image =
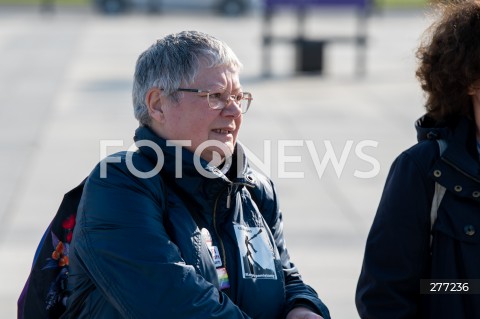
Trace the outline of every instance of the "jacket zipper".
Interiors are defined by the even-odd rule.
[[[223,266],[226,270],[227,268],[226,255],[225,247],[223,242],[220,236],[218,231],[216,218],[217,216],[217,209],[218,201],[221,196],[223,193],[223,191],[218,194],[218,195],[215,200],[213,212],[213,225],[215,233],[220,245],[222,253],[222,258]],[[242,185],[249,187],[254,187],[256,186],[244,183],[231,183],[227,188],[227,196],[226,209],[230,208],[231,204],[231,196],[233,185],[233,184]]]
[[[228,186],[227,190],[228,194],[227,192],[226,208],[229,209],[231,206],[231,197],[232,193],[233,185],[245,186],[247,187],[254,188],[255,186],[250,184],[244,183],[238,182],[240,183],[233,183]]]
[[[231,195],[232,187],[230,184],[227,189],[227,196],[226,203],[226,207],[228,210],[231,206]]]

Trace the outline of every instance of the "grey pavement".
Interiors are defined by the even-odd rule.
[[[369,22],[369,46],[367,54],[367,75],[363,78],[354,77],[354,50],[351,44],[328,45],[325,52],[325,73],[321,76],[293,76],[294,51],[286,45],[276,46],[272,60],[275,75],[269,79],[260,78],[261,21],[258,13],[236,19],[178,12],[159,15],[132,14],[119,17],[103,17],[85,10],[79,12],[61,8],[53,15],[41,15],[36,10],[0,9],[0,319],[16,317],[16,301],[27,277],[37,243],[54,214],[64,193],[78,184],[90,171],[100,158],[100,141],[105,140],[120,140],[124,147],[108,147],[108,153],[131,147],[136,122],[132,116],[130,92],[134,64],[138,54],[156,39],[169,33],[187,29],[204,31],[228,42],[244,64],[243,87],[254,94],[253,106],[245,117],[240,139],[257,159],[257,164],[269,173],[277,186],[284,214],[286,238],[290,253],[307,283],[314,287],[330,309],[333,318],[358,318],[354,304],[354,292],[361,265],[365,240],[376,209],[390,164],[401,151],[415,143],[414,121],[423,113],[423,97],[415,78],[414,50],[428,22],[421,11],[388,11],[373,16]],[[354,30],[353,16],[346,14],[316,12],[305,26],[312,36]],[[295,20],[284,13],[275,25],[279,32],[294,34]],[[339,163],[326,161],[334,153]],[[366,179],[357,176],[362,173],[369,175]]]

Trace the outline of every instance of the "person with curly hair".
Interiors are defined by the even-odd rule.
[[[417,50],[419,65],[416,73],[426,97],[426,114],[416,122],[418,143],[400,154],[391,166],[375,218],[367,239],[363,263],[357,287],[355,301],[360,318],[480,318],[480,92],[480,1],[451,1],[439,6],[441,15],[427,30],[425,39]]]

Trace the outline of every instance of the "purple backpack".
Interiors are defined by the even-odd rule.
[[[66,308],[66,301],[69,295],[67,288],[67,283],[69,272],[69,246],[72,239],[73,232],[77,210],[82,194],[85,180],[80,185],[65,194],[60,206],[55,216],[43,236],[39,244],[35,254],[31,271],[26,283],[18,300],[18,306],[17,319],[47,319],[60,318]]]

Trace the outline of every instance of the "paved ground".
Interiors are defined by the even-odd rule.
[[[364,242],[375,211],[389,166],[399,152],[415,142],[413,121],[422,114],[422,94],[414,77],[414,49],[427,22],[421,11],[384,12],[372,18],[369,25],[368,75],[361,79],[353,77],[354,48],[348,44],[327,47],[325,76],[292,76],[294,54],[288,46],[278,46],[273,57],[275,76],[267,80],[259,76],[261,68],[260,49],[261,23],[258,15],[235,19],[175,12],[159,16],[133,15],[106,18],[84,11],[58,10],[55,15],[40,15],[36,10],[24,11],[0,8],[0,314],[0,318],[14,318],[17,298],[26,279],[37,242],[55,212],[63,194],[82,180],[100,159],[100,140],[122,140],[125,148],[130,146],[135,125],[130,104],[130,90],[133,68],[137,55],[156,39],[168,33],[189,29],[205,31],[227,41],[245,64],[243,84],[255,96],[254,104],[245,119],[241,139],[259,160],[259,165],[269,172],[278,187],[286,222],[286,234],[291,254],[307,281],[317,290],[329,307],[334,318],[349,319],[358,317],[354,305],[354,290],[361,265]],[[311,35],[323,33],[351,33],[354,25],[352,15],[315,13],[306,26]],[[278,31],[293,34],[294,20],[286,15],[276,23]],[[323,162],[332,149],[340,162],[336,167],[330,162]],[[371,173],[369,178],[357,178],[359,172]],[[121,148],[111,147],[109,153]],[[290,176],[304,173],[303,177]]]

